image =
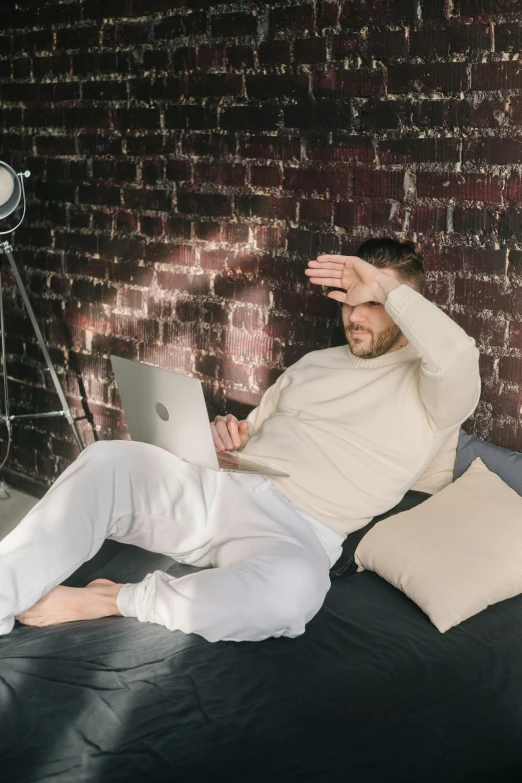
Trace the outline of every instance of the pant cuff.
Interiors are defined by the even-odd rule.
[[[118,611],[125,617],[137,617],[137,614],[135,606],[136,592],[136,584],[127,583],[122,586],[119,591],[116,600]]]
[[[5,635],[11,632],[14,626],[15,622],[14,615],[12,615],[7,617],[0,621],[0,635]]]

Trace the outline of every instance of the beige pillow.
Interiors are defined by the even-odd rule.
[[[433,494],[440,491],[445,487],[452,483],[454,479],[454,469],[457,451],[459,437],[460,427],[456,427],[444,442],[424,472],[409,489],[426,493]]]
[[[376,524],[362,539],[354,553],[357,571],[371,570],[402,591],[424,611],[441,634],[494,604],[522,593],[522,498],[496,474],[489,470],[480,458],[476,458],[465,473],[453,483],[412,509],[399,513]]]

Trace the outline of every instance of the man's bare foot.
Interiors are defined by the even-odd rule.
[[[23,624],[42,627],[48,625],[71,622],[81,620],[96,619],[108,616],[122,616],[116,605],[116,598],[122,585],[105,579],[95,579],[84,588],[73,588],[60,585],[54,588],[31,607],[14,618]]]

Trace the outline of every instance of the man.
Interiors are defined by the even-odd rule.
[[[342,288],[327,295],[340,302],[348,345],[310,352],[285,371],[264,394],[258,407],[240,424],[234,416],[218,417],[211,425],[216,449],[241,448],[244,455],[283,469],[290,477],[266,479],[251,474],[219,473],[188,463],[153,445],[129,441],[106,441],[92,444],[67,469],[21,523],[0,544],[0,633],[9,633],[16,617],[22,624],[37,626],[117,615],[202,635],[206,640],[257,641],[273,636],[298,637],[322,606],[330,586],[329,571],[341,554],[345,536],[396,505],[428,466],[444,442],[474,411],[480,398],[479,352],[473,339],[424,295],[424,272],[417,248],[412,242],[372,238],[360,247],[357,256],[321,256],[305,271],[312,283]],[[136,584],[117,584],[100,579],[81,589],[59,585],[81,564],[92,557],[107,537],[173,556],[174,560],[206,569],[178,578],[157,570]]]

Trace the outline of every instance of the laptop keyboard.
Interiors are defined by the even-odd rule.
[[[217,453],[219,468],[232,468],[238,470],[242,472],[246,472],[259,473],[258,469],[255,468],[244,463],[239,464],[236,460],[227,458],[227,455]]]

